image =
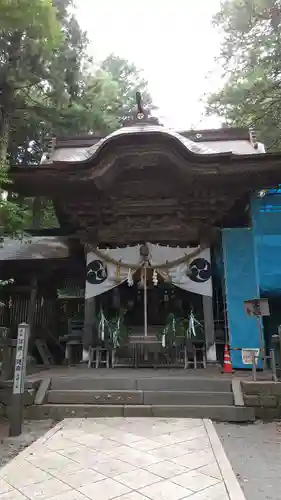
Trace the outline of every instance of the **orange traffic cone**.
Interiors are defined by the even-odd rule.
[[[229,345],[225,344],[224,353],[224,373],[231,373],[233,372],[232,368],[232,364],[229,352],[228,346]]]

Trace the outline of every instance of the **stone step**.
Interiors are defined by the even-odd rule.
[[[47,402],[54,404],[68,404],[72,405],[79,404],[95,404],[102,405],[106,404],[113,405],[143,405],[143,392],[135,390],[131,391],[123,390],[52,390],[54,389],[48,391],[47,396]]]
[[[220,405],[215,406],[211,405],[106,405],[78,404],[74,405],[60,404],[45,404],[43,405],[31,406],[25,408],[25,418],[32,419],[52,419],[58,421],[68,418],[89,418],[122,417],[152,417],[175,418],[209,418],[216,421],[231,422],[250,422],[254,421],[254,409],[249,407],[240,407]]]
[[[145,391],[183,391],[206,392],[231,392],[231,381],[229,380],[205,378],[191,378],[187,377],[147,378],[141,378],[137,380],[137,389]]]
[[[207,392],[199,391],[201,392],[187,391],[143,391],[143,401],[144,405],[210,405],[214,406],[221,405],[227,405],[231,406],[234,405],[234,400],[233,393],[229,392]]]
[[[206,392],[231,392],[231,380],[221,379],[215,379],[203,377],[192,378],[188,376],[180,377],[176,376],[164,377],[157,377],[156,375],[152,377],[143,377],[134,378],[133,369],[129,378],[122,378],[118,373],[118,368],[111,377],[60,377],[56,376],[52,377],[52,383],[51,388],[55,390],[123,390],[130,391],[134,390],[149,391],[183,391]]]
[[[132,391],[120,390],[53,390],[48,390],[47,397],[47,402],[54,404],[95,404],[102,405],[106,404],[115,405],[170,405],[228,405],[230,406],[234,404],[233,394],[230,392],[205,392],[183,391],[146,391],[136,390]]]

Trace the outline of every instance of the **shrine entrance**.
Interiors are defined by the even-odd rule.
[[[201,296],[181,289],[159,278],[159,282],[155,286],[148,278],[147,287],[147,322],[148,332],[153,331],[158,327],[160,331],[164,327],[169,314],[173,314],[179,318],[188,318],[191,310],[202,325],[202,329],[204,329],[204,318],[202,300]],[[125,307],[128,326],[132,329],[135,329],[144,331],[144,320],[145,298],[144,287],[140,280],[137,280],[132,287],[128,287],[126,283],[122,284],[119,288],[121,303]]]
[[[147,318],[148,332],[157,328],[160,330],[165,326],[166,320],[169,314],[174,314],[176,317],[188,319],[191,311],[193,311],[194,316],[201,326],[204,332],[204,324],[203,301],[201,296],[190,292],[185,291],[161,281],[157,286],[149,285],[147,288]],[[137,281],[132,287],[128,287],[127,283],[122,284],[116,289],[110,291],[100,296],[97,301],[98,310],[102,307],[106,316],[111,316],[118,313],[120,309],[126,311],[125,318],[125,323],[131,332],[144,332],[144,291]]]
[[[144,361],[148,360],[150,354],[155,354],[154,358],[167,358],[166,354],[172,352],[177,361],[181,356],[181,364],[186,352],[187,344],[200,343],[200,349],[205,352],[211,343],[207,335],[214,330],[212,311],[212,289],[210,249],[161,246],[148,244],[104,250],[94,249],[88,253],[86,273],[86,300],[89,305],[92,300],[96,314],[92,316],[92,325],[96,323],[96,345],[113,352],[123,358],[125,351],[134,350],[133,358],[136,359],[136,351],[140,351]],[[206,300],[209,305],[209,330],[206,329]],[[89,309],[89,317],[94,308]],[[128,358],[133,357],[127,352]]]
[[[97,308],[99,312],[98,336],[102,341],[103,348],[110,344],[114,352],[114,360],[118,358],[122,365],[132,364],[136,366],[184,366],[188,353],[186,352],[187,344],[190,343],[189,353],[194,363],[194,353],[198,355],[197,360],[203,364],[206,343],[205,338],[203,303],[202,296],[179,288],[163,278],[148,268],[146,272],[146,287],[143,278],[144,273],[142,269],[137,270],[132,276],[132,281],[129,285],[126,281],[109,291],[97,297]],[[112,346],[114,330],[117,342],[116,349]]]

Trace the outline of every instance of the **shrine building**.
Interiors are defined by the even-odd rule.
[[[281,154],[267,153],[252,131],[233,128],[222,128],[217,130],[173,131],[158,124],[157,120],[137,115],[136,120],[106,137],[90,136],[55,138],[38,166],[13,166],[10,171],[12,182],[6,188],[24,197],[52,201],[58,223],[58,228],[42,229],[35,224],[33,228],[26,228],[29,236],[25,242],[5,239],[0,252],[1,280],[15,280],[2,288],[1,324],[9,327],[15,337],[18,323],[27,321],[32,324],[32,339],[44,338],[57,363],[62,360],[71,338],[81,346],[78,362],[88,360],[90,348],[100,340],[103,346],[110,329],[115,349],[122,348],[125,353],[127,343],[146,345],[142,360],[144,365],[150,363],[150,346],[155,360],[155,353],[175,342],[177,325],[181,324],[183,334],[206,355],[206,362],[213,363],[220,359],[225,342],[230,344],[233,368],[245,368],[242,357],[242,349],[270,347],[271,338],[281,322],[281,267],[280,263],[281,239],[281,200],[278,188],[281,180]],[[271,316],[263,320],[261,340],[257,320],[245,314],[244,301],[260,297],[269,297]],[[127,336],[122,339],[120,321],[126,326]]]

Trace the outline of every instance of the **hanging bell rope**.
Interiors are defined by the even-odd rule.
[[[186,254],[182,257],[172,261],[167,261],[164,263],[157,263],[153,265],[149,263],[149,268],[157,270],[168,270],[172,268],[176,267],[184,263],[187,264],[191,262],[194,258],[198,256],[205,247],[199,246],[193,250],[190,254]],[[123,262],[122,260],[117,260],[111,257],[105,253],[96,248],[92,248],[92,251],[102,260],[117,267],[117,271],[116,276],[117,278],[118,271],[121,267],[124,269],[131,269],[131,271],[135,271],[142,267],[143,262],[137,265],[133,265],[130,263]]]
[[[116,264],[116,280],[118,283],[121,279],[121,269],[120,262],[119,260]]]

